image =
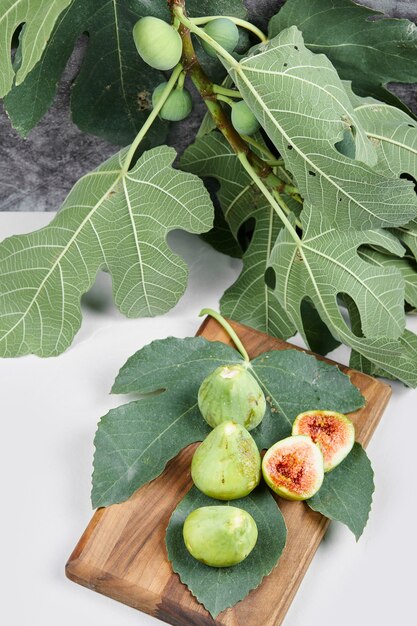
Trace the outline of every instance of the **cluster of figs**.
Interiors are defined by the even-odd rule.
[[[353,424],[346,416],[336,412],[324,410],[307,411],[298,415],[293,423],[292,436],[279,441],[268,449],[262,460],[257,445],[249,432],[260,425],[266,410],[266,400],[263,392],[257,381],[248,369],[249,365],[234,364],[218,367],[201,384],[198,394],[198,404],[203,417],[213,429],[195,451],[191,466],[191,476],[197,488],[207,496],[218,500],[227,501],[243,498],[251,493],[260,482],[261,476],[275,493],[288,500],[304,500],[313,496],[321,487],[325,473],[337,466],[349,453],[354,443],[355,434]],[[183,524],[183,537],[186,548],[195,559],[211,567],[230,567],[244,560],[254,548],[258,537],[257,523],[248,512],[238,507],[220,505],[200,507],[190,513]]]
[[[160,19],[151,16],[147,16],[140,19],[135,25],[133,31],[134,42],[141,58],[153,68],[163,71],[171,70],[179,63],[182,55],[182,41],[178,31],[175,27]],[[190,92],[184,86],[184,80],[179,80],[176,86],[170,93],[162,107],[159,114],[161,118],[170,121],[180,121],[184,119],[190,114],[193,104]],[[215,42],[219,44],[226,52],[233,53],[239,39],[238,27],[229,18],[219,17],[209,21],[202,30]],[[244,135],[252,135],[260,128],[259,122],[243,100],[229,102],[231,109],[231,121],[236,131]],[[152,107],[156,106],[167,84],[163,82],[154,89],[152,96]],[[203,48],[209,56],[216,57],[216,52],[206,40],[201,42]]]

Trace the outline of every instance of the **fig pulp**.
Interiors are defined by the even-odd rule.
[[[307,436],[298,435],[289,437],[277,442],[265,454],[262,464],[262,470],[265,481],[272,490],[283,498],[290,500],[304,500],[313,496],[321,487],[324,476],[323,457],[319,447]]]
[[[266,403],[264,394],[258,383],[246,368],[238,364],[227,366],[222,366],[213,371],[201,384],[198,394],[198,405],[204,418],[213,428],[225,421],[231,420],[240,424],[248,430],[252,430],[262,421],[266,407]]]
[[[170,70],[179,62],[182,52],[182,41],[178,31],[174,29],[171,25],[158,18],[147,16],[140,19],[135,25],[133,29],[133,35],[135,44],[138,52],[141,57],[147,64],[156,69],[163,70]]]
[[[191,476],[198,489],[210,497],[222,500],[229,500],[244,497],[250,493],[260,482],[261,470],[261,459],[256,443],[248,432],[239,424],[229,421],[221,424],[214,429],[199,446],[193,456],[191,467]]]
[[[349,453],[354,445],[355,437],[354,425],[349,418],[342,414],[333,411],[317,410],[300,413],[296,418],[293,424],[292,435],[307,435],[320,447],[324,460],[324,471],[328,472],[335,468]]]
[[[258,535],[256,523],[250,514],[243,510],[232,506],[209,506],[199,508],[190,513],[184,522],[183,531],[184,542],[187,549],[192,556],[204,564],[214,567],[226,567],[235,565],[245,559],[255,546]]]

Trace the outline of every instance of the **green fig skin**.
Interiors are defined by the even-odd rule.
[[[268,449],[262,461],[262,471],[265,482],[278,495],[287,500],[305,500],[312,497],[321,487],[324,476],[324,469],[323,458],[320,448],[308,436],[299,435],[288,437],[278,442]]]
[[[227,366],[220,366],[203,381],[198,391],[198,405],[204,418],[210,426],[214,428],[223,422],[231,420],[240,424],[248,430],[256,428],[263,419],[266,408],[266,402],[264,394],[258,383],[246,368],[238,364]]]
[[[135,25],[133,29],[133,35],[135,44],[138,52],[141,57],[147,64],[156,69],[164,71],[172,69],[180,60],[182,53],[182,41],[178,31],[174,29],[171,25],[157,18],[151,16],[147,16],[140,19]]]
[[[199,508],[190,513],[184,522],[183,531],[184,542],[188,551],[195,559],[211,567],[230,567],[243,561],[253,549],[257,541],[258,533],[256,523],[251,515],[242,509],[231,506],[208,506]]]
[[[233,104],[231,114],[231,122],[236,131],[240,134],[249,136],[255,133],[260,127],[259,122],[246,103],[242,100]]]
[[[217,19],[209,21],[204,28],[204,31],[218,43],[223,48],[230,53],[234,50],[239,40],[239,32],[237,27],[230,19],[224,18],[217,18]],[[211,47],[209,43],[203,40],[202,45],[207,54],[213,57],[217,56],[216,51]]]
[[[160,113],[160,117],[168,121],[180,121],[186,118],[190,114],[193,105],[191,96],[187,89],[183,88],[175,88],[169,95],[161,109]],[[152,105],[155,107],[159,99],[167,84],[165,81],[155,88],[152,95]]]
[[[332,470],[344,460],[351,450],[355,441],[355,427],[349,418],[345,415],[334,411],[322,410],[313,410],[304,412],[298,415],[294,421],[292,432],[293,435],[305,435],[310,437],[320,448],[323,455],[324,463],[324,471],[328,472]]]
[[[259,484],[261,476],[261,460],[257,445],[247,430],[239,424],[232,422],[223,422],[212,431],[200,445],[194,453],[191,466],[191,476],[198,489],[208,496],[220,500],[231,500],[245,497]]]

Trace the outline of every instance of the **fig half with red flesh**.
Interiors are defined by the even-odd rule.
[[[266,453],[263,459],[262,468],[264,478],[269,487],[277,494],[288,500],[304,500],[313,496],[321,487],[324,475],[323,457],[319,447],[309,437],[300,435],[286,438],[274,444]]]
[[[309,436],[320,448],[323,455],[324,463],[324,471],[329,472],[342,462],[352,449],[355,439],[355,431],[354,426],[350,419],[344,415],[333,411],[323,410],[313,410],[304,412],[298,415],[293,424],[292,434]]]

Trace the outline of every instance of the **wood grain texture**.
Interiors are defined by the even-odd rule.
[[[71,580],[147,613],[175,626],[206,626],[215,624],[223,626],[278,626],[282,621],[329,523],[322,515],[309,509],[303,502],[290,502],[277,498],[288,528],[287,545],[277,566],[270,575],[265,578],[260,586],[234,607],[223,612],[215,621],[196,600],[173,572],[167,558],[165,543],[165,532],[172,511],[191,486],[190,465],[192,455],[197,443],[186,449],[168,464],[162,475],[136,492],[127,502],[97,510],[66,565],[66,574]],[[351,415],[356,428],[356,438],[364,447],[368,443],[380,419],[391,394],[389,386],[368,376],[339,365],[366,398],[366,407]],[[295,348],[291,345],[239,324],[231,323],[252,358],[267,350]],[[230,343],[229,337],[216,321],[211,318],[204,321],[198,333],[209,339]]]

